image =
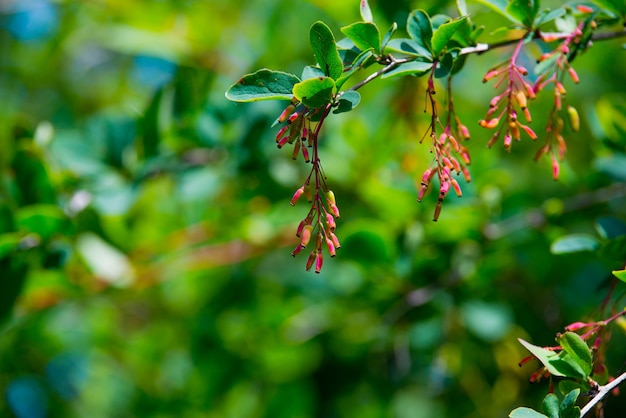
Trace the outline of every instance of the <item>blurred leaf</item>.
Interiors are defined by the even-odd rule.
[[[247,74],[229,88],[226,92],[226,98],[233,101],[240,102],[246,102],[262,100],[273,100],[278,99],[287,100],[291,100],[293,96],[292,92],[294,85],[300,81],[295,75],[283,72],[265,69],[261,69],[251,74]]]
[[[54,205],[31,205],[21,208],[16,214],[16,219],[18,227],[23,230],[39,235],[44,241],[49,239],[56,234],[64,231],[67,225],[67,221],[66,217],[60,208]]]
[[[45,390],[41,382],[35,378],[31,377],[21,377],[10,382],[6,390],[6,395],[7,401],[16,416],[20,417],[45,418],[48,414],[48,398]]]
[[[506,7],[506,12],[517,21],[524,24],[527,28],[531,28],[535,19],[539,8],[539,0],[511,0]]]
[[[542,404],[543,410],[549,418],[559,418],[559,401],[556,395],[549,393],[544,399]]]
[[[35,150],[26,149],[20,149],[15,152],[11,166],[15,173],[15,181],[19,189],[21,204],[28,205],[28,204],[47,203],[52,204],[56,203],[56,196],[44,162]]]
[[[607,239],[612,239],[626,234],[626,223],[620,219],[613,217],[606,216],[598,219],[595,224],[597,232],[602,238]]]
[[[626,16],[626,5],[624,1],[620,0],[593,0],[593,2],[602,8],[614,13],[619,17],[623,17]]]
[[[578,334],[571,332],[566,332],[556,339],[559,344],[570,356],[588,377],[592,370],[592,358],[590,349]]]
[[[0,324],[12,313],[14,304],[24,287],[28,268],[26,263],[22,257],[17,256],[13,256],[9,253],[0,256],[0,272],[3,272],[0,276]],[[10,244],[5,241],[5,244]],[[2,238],[8,238],[3,236]]]
[[[517,20],[508,12],[507,7],[508,3],[507,0],[477,0],[477,2],[484,5],[488,7],[510,20],[516,22]]]
[[[341,31],[354,42],[355,46],[362,51],[373,49],[375,53],[379,53],[381,49],[381,45],[380,34],[377,26],[372,23],[357,22],[342,28]]]
[[[605,173],[613,177],[618,180],[626,180],[626,155],[612,155],[610,156],[597,158],[594,162],[594,166],[597,170]]]
[[[343,70],[343,64],[338,52],[334,36],[328,26],[321,21],[317,21],[312,26],[309,33],[310,43],[317,62],[326,75],[334,80],[338,79],[342,74]]]
[[[444,49],[448,44],[455,32],[459,29],[461,25],[466,24],[466,16],[463,16],[452,20],[439,26],[434,32],[432,36],[432,47],[434,56],[439,56]]]
[[[333,91],[335,87],[335,83],[333,79],[329,77],[319,77],[321,78],[316,78],[305,80],[297,84],[293,87],[294,96],[306,106],[312,109],[324,106],[331,102],[333,95]]]
[[[532,409],[525,407],[521,407],[514,409],[509,415],[510,418],[546,418],[546,416]]]
[[[417,43],[421,47],[429,52],[428,56],[432,56],[432,50],[433,52],[432,44],[433,30],[430,18],[424,10],[415,10],[410,13],[407,21],[407,25],[406,29],[411,39]]]
[[[357,107],[360,102],[361,98],[360,94],[356,91],[347,91],[341,95],[338,101],[338,107],[332,112],[336,114],[350,111]]]
[[[512,318],[510,310],[504,305],[498,304],[491,304],[479,301],[471,301],[464,304],[461,309],[463,320],[466,326],[471,332],[487,342],[494,342],[503,338],[511,328],[512,322]]]
[[[612,261],[623,262],[626,258],[626,236],[623,235],[607,241],[603,243],[601,247],[599,252],[601,256],[607,259]]]
[[[600,244],[596,238],[590,235],[581,233],[579,234],[573,234],[562,237],[553,242],[550,249],[553,254],[559,254],[579,252],[590,251],[594,251],[599,248]]]
[[[535,26],[539,26],[552,21],[559,18],[565,14],[566,14],[566,10],[562,8],[558,8],[554,10],[545,9],[540,11],[535,20]]]

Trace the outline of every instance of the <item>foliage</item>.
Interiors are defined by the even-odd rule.
[[[603,396],[625,360],[624,273],[626,125],[624,119],[623,3],[611,1],[585,3],[493,1],[423,2],[412,12],[407,2],[326,2],[292,1],[82,2],[35,0],[0,5],[1,86],[0,127],[0,416],[33,417],[132,416],[229,417],[502,417],[521,404],[535,406],[549,417],[583,415],[593,393],[602,394],[605,417],[619,416],[625,397]],[[320,274],[308,275],[289,257],[304,245],[314,248],[307,264]],[[520,142],[510,154],[484,149],[492,137],[510,151],[518,129],[521,138],[544,142]],[[517,367],[529,348],[538,371]],[[445,193],[462,186],[463,199],[445,199]],[[557,348],[543,346],[558,329]],[[513,416],[542,416],[521,407]],[[301,212],[304,199],[312,199],[310,212]],[[549,157],[531,162],[538,149]],[[292,164],[292,156],[309,162],[303,166]],[[528,386],[528,378],[550,382]],[[560,182],[545,181],[551,170]],[[303,220],[298,238],[292,228]],[[427,193],[438,180],[438,194]]]

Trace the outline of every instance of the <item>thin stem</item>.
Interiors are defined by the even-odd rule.
[[[582,408],[580,416],[581,418],[585,416],[588,412],[592,410],[594,406],[602,400],[611,391],[619,385],[626,380],[626,372],[625,372],[611,382],[603,386],[599,386],[597,394]]]

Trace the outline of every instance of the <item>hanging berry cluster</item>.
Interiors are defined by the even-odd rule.
[[[458,179],[470,180],[470,154],[465,144],[470,138],[470,132],[457,113],[452,100],[452,77],[464,67],[469,55],[507,47],[513,49],[510,58],[486,71],[483,82],[493,81],[498,93],[491,99],[485,118],[479,121],[480,126],[493,132],[487,142],[489,148],[501,139],[506,150],[511,151],[513,142],[527,137],[534,141],[540,137],[531,127],[532,117],[529,104],[549,86],[553,86],[553,106],[536,160],[546,153],[552,160],[552,176],[559,178],[560,163],[566,152],[564,116],[568,119],[570,131],[578,131],[580,123],[577,110],[567,102],[565,83],[567,77],[577,84],[580,80],[571,65],[574,58],[590,46],[592,41],[625,35],[622,27],[616,32],[596,33],[599,28],[615,25],[623,10],[604,1],[604,9],[580,5],[573,9],[567,6],[553,10],[541,9],[540,1],[510,2],[504,7],[494,5],[494,9],[516,23],[511,28],[512,39],[493,44],[482,44],[477,41],[483,31],[472,22],[464,5],[458,18],[439,14],[431,18],[425,10],[414,10],[409,14],[406,25],[407,38],[394,38],[397,27],[395,23],[383,34],[375,23],[367,1],[359,0],[362,20],[341,28],[345,38],[338,43],[328,25],[319,21],[310,26],[309,39],[317,65],[305,67],[301,77],[284,72],[262,69],[244,76],[231,86],[225,94],[228,99],[239,102],[262,100],[290,100],[277,120],[281,127],[276,137],[278,149],[292,144],[292,158],[301,157],[310,167],[310,173],[291,199],[292,206],[303,196],[312,205],[295,232],[300,241],[292,252],[294,256],[312,246],[306,265],[307,270],[321,271],[325,252],[333,257],[340,246],[335,230],[339,213],[333,192],[328,187],[318,152],[320,129],[329,115],[355,110],[361,99],[358,90],[374,80],[405,76],[427,77],[425,112],[430,115],[430,123],[420,142],[428,138],[432,160],[417,182],[417,201],[422,201],[436,176],[439,189],[433,219],[438,221],[445,198],[452,189],[459,198],[463,193]],[[522,65],[526,45],[536,42],[547,52],[540,56],[536,67],[530,71]],[[447,94],[443,113],[436,99],[436,79],[447,81]],[[353,76],[364,73],[355,83],[346,88]],[[555,26],[560,32],[544,32],[546,28]]]

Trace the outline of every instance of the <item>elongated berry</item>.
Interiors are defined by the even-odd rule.
[[[337,256],[336,255],[336,249],[334,244],[332,240],[328,238],[326,238],[326,242],[330,256],[333,257]]]
[[[290,203],[293,207],[299,199],[304,193],[304,186],[303,186],[299,188],[298,188],[294,194],[290,202]]]
[[[491,119],[485,120],[481,120],[479,121],[479,125],[484,128],[491,129],[496,128],[499,122],[499,118],[493,118]]]
[[[567,109],[568,114],[572,130],[576,132],[577,131],[579,130],[580,126],[580,122],[579,115],[576,108],[570,105],[569,105]]]
[[[286,133],[289,128],[289,126],[283,126],[278,132],[276,136],[276,142],[278,142],[283,139],[283,135]]]
[[[440,201],[438,201],[436,205],[433,217],[433,221],[436,222],[438,219],[440,215],[442,207],[442,202]]]
[[[300,247],[304,248],[309,244],[313,231],[313,226],[310,224],[308,224],[303,227],[301,237]]]
[[[326,220],[328,228],[331,232],[335,230],[336,228],[336,224],[334,216],[330,213],[326,213]]]
[[[462,191],[459,184],[456,179],[452,178],[451,177],[450,181],[453,188],[458,197],[462,197]]]
[[[287,121],[288,116],[294,112],[295,108],[296,107],[292,104],[290,104],[284,109],[278,118],[278,122],[281,123],[283,123],[286,119]]]
[[[326,193],[327,200],[330,206],[331,205],[335,205],[336,203],[336,201],[334,193],[332,190],[328,190]]]
[[[310,162],[310,158],[309,154],[308,149],[307,147],[303,145],[301,148],[303,156],[305,162],[308,163]]]
[[[297,140],[294,145],[294,148],[292,154],[292,159],[295,160],[296,160],[300,150],[301,144],[302,141],[298,140]]]
[[[323,256],[322,252],[317,252],[315,260],[315,273],[317,273],[319,274],[322,268],[323,264]]]
[[[281,148],[289,141],[290,137],[289,136],[285,136],[279,140],[277,144],[277,146],[279,149]]]
[[[306,271],[310,271],[316,259],[317,255],[317,251],[315,250],[311,252],[307,260],[306,265],[305,267]]]
[[[341,247],[340,243],[338,239],[334,233],[335,232],[331,232],[329,235],[336,249],[340,249]]]

